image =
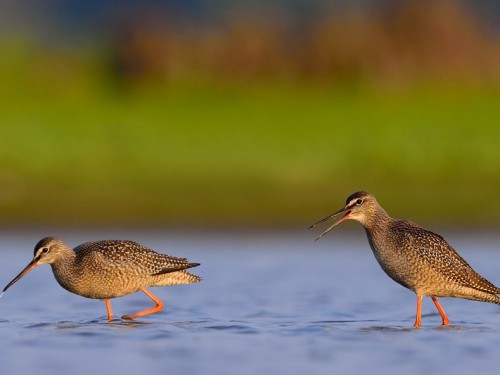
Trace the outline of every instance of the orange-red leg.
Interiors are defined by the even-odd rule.
[[[444,310],[441,306],[438,300],[435,296],[431,296],[431,298],[435,305],[442,319],[442,325],[446,326],[449,325],[449,320]]]
[[[414,328],[420,328],[421,326],[421,314],[422,302],[423,296],[421,295],[417,295],[417,306],[415,323],[414,324]]]
[[[110,299],[106,299],[105,301],[107,310],[108,319],[110,322],[113,318],[112,308],[111,306]]]
[[[164,305],[162,301],[160,300],[145,288],[141,288],[139,289],[143,292],[156,303],[156,306],[152,308],[135,313],[136,314],[126,315],[122,316],[122,319],[135,319],[139,317],[147,315],[158,312],[162,310]]]

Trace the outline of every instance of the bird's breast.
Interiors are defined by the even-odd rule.
[[[147,286],[147,280],[140,274],[130,272],[126,269],[118,267],[106,266],[95,267],[81,264],[69,266],[52,267],[55,278],[62,287],[71,292],[87,298],[104,299],[118,297],[134,293],[142,287]]]
[[[386,274],[399,284],[411,290],[415,290],[415,280],[414,269],[411,265],[411,260],[406,253],[402,245],[392,243],[379,238],[374,238],[369,235],[368,238],[371,248],[377,261]]]

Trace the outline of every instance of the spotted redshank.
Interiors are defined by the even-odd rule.
[[[108,319],[112,320],[113,316],[110,299],[142,291],[156,303],[154,307],[133,314],[121,316],[124,319],[133,319],[160,311],[163,307],[163,302],[145,288],[149,287],[200,282],[201,278],[186,271],[186,269],[198,266],[200,263],[189,263],[186,259],[158,253],[135,242],[122,240],[109,240],[83,243],[73,250],[60,239],[53,237],[47,237],[38,242],[34,249],[34,257],[27,267],[4,288],[3,293],[26,274],[41,264],[47,263],[51,265],[54,276],[62,287],[71,292],[84,297],[104,300],[106,305]]]
[[[407,220],[398,220],[391,218],[379,204],[373,195],[367,192],[359,191],[349,196],[344,207],[314,224],[309,229],[329,219],[343,214],[341,218],[336,221],[315,240],[318,240],[340,223],[349,219],[357,221],[364,226],[370,246],[379,264],[389,277],[403,286],[415,292],[417,296],[417,309],[414,327],[418,329],[421,325],[421,312],[422,300],[424,296],[430,296],[440,315],[444,326],[449,325],[449,319],[438,301],[437,297],[453,297],[485,302],[500,304],[500,289],[473,270],[467,262],[439,235],[425,229]]]

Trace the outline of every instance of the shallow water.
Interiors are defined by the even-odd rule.
[[[267,234],[245,233],[235,234],[187,233],[175,234],[147,232],[127,233],[59,233],[72,247],[89,239],[128,238],[159,250],[203,264],[192,271],[205,279],[199,284],[151,289],[165,304],[164,311],[131,322],[118,319],[107,323],[105,305],[101,301],[82,298],[63,290],[54,279],[49,265],[40,266],[12,287],[0,300],[0,373],[77,374],[101,373],[132,374],[140,373],[233,374],[299,374],[366,373],[370,374],[440,372],[460,374],[481,373],[496,373],[500,364],[500,306],[455,299],[440,299],[450,318],[451,327],[443,327],[430,299],[424,299],[422,330],[413,329],[416,299],[413,293],[394,283],[379,268],[361,231],[354,231],[348,236],[334,232],[315,244],[312,232]],[[496,284],[500,284],[500,236],[492,235],[443,234],[475,269]],[[47,233],[0,233],[0,287],[6,285],[31,260],[33,245]],[[151,301],[141,293],[111,301],[116,316],[138,311],[151,305]]]

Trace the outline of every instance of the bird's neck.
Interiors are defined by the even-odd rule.
[[[363,223],[362,223],[368,235],[374,236],[378,234],[383,233],[393,220],[386,212],[383,208],[379,206],[373,215],[368,215]]]
[[[66,288],[66,283],[70,282],[73,277],[77,276],[76,273],[75,261],[76,255],[72,249],[68,248],[68,249],[64,251],[64,255],[51,264],[52,270],[56,279],[60,285]]]
[[[388,242],[392,241],[391,229],[396,220],[392,218],[380,207],[375,214],[370,216],[370,220],[363,223],[368,239],[370,245],[379,263],[384,264],[387,262],[381,260],[386,250],[392,248],[387,246]]]
[[[76,256],[75,252],[70,248],[69,247],[65,249],[64,249],[61,256],[53,263],[56,267],[66,267],[71,266],[74,264]]]

